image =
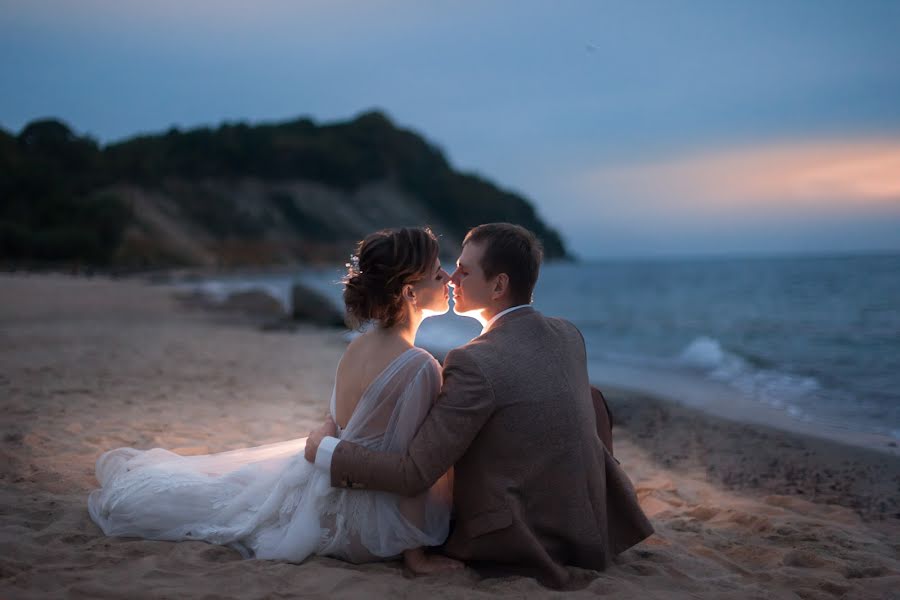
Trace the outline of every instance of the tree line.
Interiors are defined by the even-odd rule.
[[[306,118],[275,124],[224,123],[215,128],[202,127],[184,131],[173,128],[161,134],[139,136],[103,146],[88,136],[76,135],[67,124],[53,118],[29,122],[17,136],[0,128],[0,256],[4,262],[44,264],[67,263],[103,267],[115,265],[124,230],[135,220],[129,205],[110,190],[122,183],[158,190],[164,181],[194,181],[216,179],[255,178],[266,181],[309,180],[351,192],[369,181],[392,180],[457,235],[482,222],[509,221],[528,227],[542,239],[548,259],[568,257],[560,236],[541,221],[526,198],[502,189],[480,176],[455,171],[438,148],[414,132],[397,127],[381,112],[368,112],[346,122],[319,125]],[[223,236],[259,237],[265,232],[241,224],[240,215],[219,198],[199,198],[194,194],[177,200],[196,221]],[[314,236],[320,228],[303,220],[292,208],[291,202],[282,198],[276,203],[299,237]]]

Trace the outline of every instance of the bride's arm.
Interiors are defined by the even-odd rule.
[[[413,439],[405,455],[370,450],[356,444],[312,434],[307,444],[307,458],[330,470],[332,486],[359,489],[377,489],[409,496],[419,494],[435,483],[463,454],[494,410],[493,391],[478,366],[464,349],[450,351],[445,360],[443,388],[434,405]]]

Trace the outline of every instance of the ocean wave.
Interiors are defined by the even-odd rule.
[[[678,356],[678,360],[683,366],[700,371],[710,379],[727,383],[749,397],[774,407],[783,409],[796,418],[804,418],[804,414],[792,401],[804,398],[821,390],[821,384],[813,377],[790,374],[769,368],[761,368],[753,363],[758,362],[726,350],[718,340],[704,335],[693,340]]]

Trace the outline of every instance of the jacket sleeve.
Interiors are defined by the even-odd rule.
[[[449,352],[444,364],[442,389],[434,405],[411,442],[405,454],[374,451],[350,442],[341,441],[334,450],[331,462],[331,482],[334,487],[381,490],[407,496],[417,495],[432,486],[465,452],[494,410],[494,393],[479,367],[463,348]]]

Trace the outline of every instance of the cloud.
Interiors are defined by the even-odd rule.
[[[867,214],[882,212],[900,213],[900,139],[868,139],[797,141],[781,141],[747,146],[729,147],[678,157],[639,163],[603,166],[587,170],[575,179],[578,196],[604,211],[621,211],[634,215],[642,213],[659,217],[661,213],[700,215],[711,217],[740,217],[758,215],[794,214],[805,211],[832,213]]]

